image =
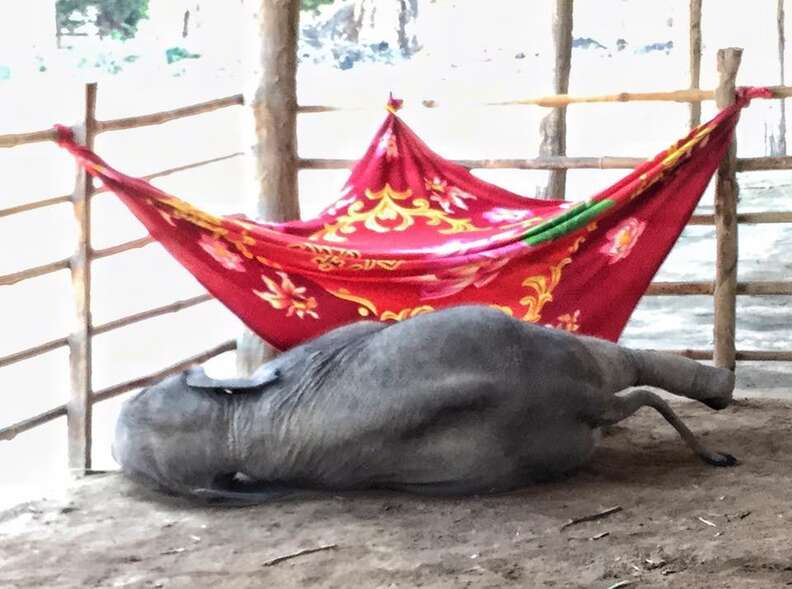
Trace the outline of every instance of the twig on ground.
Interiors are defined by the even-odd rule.
[[[620,506],[615,506],[597,513],[585,516],[579,518],[571,519],[562,525],[560,529],[562,531],[568,527],[581,523],[597,520],[621,511],[624,509]]]
[[[620,588],[629,586],[634,584],[634,581],[628,580],[624,580],[616,583],[610,586],[608,589],[618,589]]]
[[[698,516],[697,519],[703,523],[711,527],[717,527],[717,525],[713,522],[703,518],[703,517]]]
[[[264,562],[262,566],[267,567],[272,566],[284,561],[301,556],[317,552],[336,549],[338,544],[327,544],[329,545],[324,545],[314,548],[304,549],[288,554],[277,557]]]
[[[592,540],[598,540],[603,538],[609,535],[609,531],[605,531],[598,534],[597,534],[590,538]]]

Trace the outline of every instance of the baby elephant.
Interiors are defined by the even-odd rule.
[[[400,323],[359,322],[335,329],[266,363],[249,379],[214,380],[195,367],[138,393],[124,404],[115,433],[113,453],[126,475],[173,494],[235,502],[258,502],[302,491],[386,488],[433,495],[474,494],[506,491],[574,469],[586,462],[594,449],[600,428],[623,420],[646,405],[659,411],[697,455],[713,466],[733,466],[734,457],[705,448],[659,395],[645,388],[626,389],[647,384],[722,409],[729,404],[734,386],[734,373],[671,355],[631,350],[603,340],[576,335],[519,321],[486,306],[462,306],[418,316]]]

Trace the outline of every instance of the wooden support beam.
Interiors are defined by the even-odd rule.
[[[734,370],[736,358],[735,342],[738,247],[737,205],[738,187],[736,176],[736,144],[733,138],[726,154],[720,163],[717,174],[715,203],[716,253],[716,271],[714,295],[714,361],[716,366]],[[717,64],[719,75],[719,85],[715,95],[717,105],[721,110],[735,101],[736,78],[742,55],[742,49],[736,48],[719,49],[717,56]]]
[[[258,184],[258,216],[266,221],[279,222],[300,219],[298,192],[297,110],[296,78],[297,70],[297,44],[299,33],[299,0],[260,0],[258,13],[259,63],[257,85],[251,104],[256,136],[256,173]],[[268,359],[274,356],[275,351],[262,340],[248,330],[239,337],[237,368],[241,374],[250,374]]]
[[[777,20],[778,50],[780,77],[779,81],[782,87],[785,83],[785,38],[784,21],[785,17],[784,4],[784,0],[777,0]],[[780,101],[780,113],[777,139],[774,142],[774,150],[772,155],[785,155],[787,151],[786,140],[786,122],[785,101],[782,97]]]
[[[702,0],[690,0],[689,11],[689,63],[690,85],[691,90],[698,90],[700,86],[701,58],[702,48],[701,26],[702,6]],[[701,125],[701,106],[700,102],[690,102],[690,120],[689,125],[691,129]]]
[[[78,166],[76,186],[72,200],[77,234],[77,244],[70,262],[71,280],[75,306],[73,326],[69,337],[71,394],[67,407],[68,441],[68,465],[73,476],[82,477],[91,467],[92,417],[91,397],[92,385],[91,316],[91,233],[90,197],[93,189],[93,180],[82,167]],[[75,134],[83,144],[93,151],[96,132],[96,104],[97,86],[95,82],[85,85],[85,101],[83,122]]]
[[[573,17],[573,0],[556,0],[553,21],[553,35],[555,51],[554,86],[555,94],[567,94],[569,90],[569,80],[571,64]],[[566,154],[566,106],[559,106],[546,115],[541,123],[540,131],[542,136],[539,152],[541,157],[562,156]],[[566,176],[566,169],[556,169],[550,172],[547,185],[541,194],[544,198],[553,199],[563,199],[565,194]]]

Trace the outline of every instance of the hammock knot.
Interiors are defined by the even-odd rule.
[[[401,99],[394,98],[392,93],[389,94],[389,99],[385,107],[388,112],[394,115],[401,109],[403,104],[403,100]]]

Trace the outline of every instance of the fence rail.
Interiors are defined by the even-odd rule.
[[[0,429],[0,440],[10,439],[18,434],[63,416],[69,417],[71,467],[86,472],[90,467],[90,407],[94,404],[149,384],[193,364],[235,349],[235,341],[227,342],[154,373],[97,391],[92,391],[85,374],[90,374],[90,341],[93,336],[197,305],[212,299],[211,295],[203,294],[96,325],[90,323],[90,262],[146,246],[154,241],[151,237],[143,237],[101,249],[91,248],[88,202],[97,195],[107,192],[103,187],[94,188],[90,180],[86,179],[72,195],[62,195],[0,209],[0,218],[50,206],[72,202],[83,230],[83,237],[75,256],[0,276],[0,286],[15,284],[24,280],[67,269],[71,271],[76,294],[80,333],[52,340],[0,358],[0,367],[29,359],[65,346],[72,349],[73,396],[69,403]],[[102,121],[93,118],[95,93],[89,86],[86,90],[86,112],[82,127],[89,142],[98,134],[160,124],[243,104],[243,96],[238,94],[174,109],[145,115]],[[623,93],[592,96],[559,95],[480,104],[487,107],[533,105],[551,108],[573,104],[646,101],[666,101],[695,103],[715,99],[716,91],[692,88],[667,92]],[[631,169],[646,160],[633,157],[556,157],[509,159],[463,159],[456,162],[471,169],[563,170],[574,169]],[[646,294],[657,296],[684,295],[714,295],[714,282],[654,282],[650,286]],[[737,283],[731,295],[792,295],[792,281]],[[732,165],[732,171],[782,170],[792,169],[792,157],[739,158]],[[56,139],[54,129],[30,132],[0,135],[0,149]],[[764,212],[736,214],[737,223],[792,223],[792,212]],[[302,158],[296,163],[299,169],[324,170],[351,168],[356,162],[346,159]],[[242,151],[167,169],[143,177],[150,180],[242,156]],[[735,350],[737,360],[792,361],[792,352]],[[299,113],[333,112],[343,110],[370,110],[353,106],[308,105],[296,108]],[[717,213],[692,215],[690,225],[716,225],[719,217]],[[695,359],[712,359],[713,350],[669,350]],[[770,87],[777,99],[792,96],[792,86]],[[424,100],[419,103],[424,109],[448,106],[433,100]]]
[[[189,357],[177,363],[151,374],[94,392],[91,396],[91,404],[106,400],[138,388],[144,387],[154,383],[170,375],[183,370],[194,364],[203,362],[227,352],[237,349],[235,340],[229,340],[208,350]],[[22,420],[11,425],[0,428],[0,441],[13,439],[18,434],[49,422],[60,417],[67,415],[68,404],[63,404],[33,417]]]

